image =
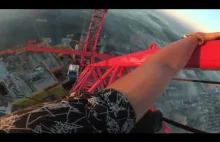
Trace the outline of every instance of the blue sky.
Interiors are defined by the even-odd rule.
[[[220,9],[208,9],[210,10],[202,9],[189,9],[179,10],[181,9],[176,10],[172,9],[173,10],[162,10],[165,12],[171,15],[180,20],[181,20],[187,24],[198,30],[202,32],[211,32],[220,31]]]

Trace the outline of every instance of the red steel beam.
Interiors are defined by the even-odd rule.
[[[113,68],[109,68],[102,76],[99,80],[94,83],[92,87],[88,90],[88,92],[92,92],[102,81],[104,79],[111,73],[114,68],[112,67]]]
[[[101,17],[99,18],[98,16],[99,20],[100,20],[96,30],[95,29],[95,33],[91,43],[92,43],[93,46],[91,50],[94,54],[96,51],[96,49],[99,37],[102,27],[104,20],[104,18],[107,12],[107,9],[104,10],[100,12],[103,12],[101,13]],[[96,62],[95,61],[95,59],[93,56],[92,58],[92,63]],[[98,11],[100,10],[95,10]]]
[[[85,52],[91,52],[96,53],[96,47],[98,42],[99,36],[104,20],[105,16],[107,12],[107,9],[101,10],[102,11],[95,9],[93,12],[93,14],[90,22],[89,27],[85,40],[83,42],[83,46],[82,51]],[[84,65],[85,56],[83,54],[81,57],[81,60],[80,64],[83,65]],[[94,63],[95,61],[94,55],[93,57],[92,55],[90,59],[91,63]]]
[[[102,73],[100,69],[100,68],[97,67],[96,70],[99,77],[99,79],[102,75]],[[107,86],[106,80],[103,80],[103,86]]]
[[[121,67],[119,72],[119,76],[120,78],[123,77],[123,72],[124,68],[122,67]]]
[[[108,67],[112,66],[127,67],[136,67],[143,63],[149,56],[155,53],[160,50],[155,43],[152,43],[149,47],[155,46],[154,47],[154,49],[150,48],[146,50],[133,53],[120,56],[116,57],[103,61],[97,63],[91,64],[88,66],[93,66]]]
[[[196,49],[192,55],[185,68],[201,68],[207,70],[216,70],[220,68],[220,40],[216,40],[214,41],[210,41],[206,43],[201,47]],[[112,58],[107,60],[92,64],[89,65],[91,66],[98,66],[102,67],[106,66],[110,67],[111,66],[130,67],[136,67],[140,65],[152,55],[160,50],[156,45],[155,43],[154,43],[150,45],[150,47],[154,46],[153,50],[152,48],[151,48],[144,51],[137,52]]]
[[[92,29],[93,21],[94,21],[95,11],[94,11],[90,22],[88,31],[85,39],[83,43],[82,51],[85,52],[87,52],[88,47],[89,43],[90,34]],[[83,56],[81,56],[81,60],[80,65],[84,65],[84,63],[85,57]]]
[[[64,49],[50,48],[46,48],[32,47],[28,47],[24,49],[27,51],[34,52],[43,52],[54,53],[59,54],[57,53],[68,54],[66,55],[70,54],[81,55],[91,57],[96,57],[102,59],[108,59],[112,57],[112,56],[105,54],[96,53],[94,52],[95,53],[91,52],[86,52],[78,50],[70,49]]]
[[[108,84],[109,85],[115,80],[117,72],[118,72],[119,67],[116,67],[113,72],[109,81]]]
[[[94,72],[93,71],[92,76],[94,80],[95,81],[100,80],[100,77],[102,76],[98,76],[96,72]],[[104,89],[105,88],[102,81],[100,84],[101,89]]]
[[[19,48],[17,49],[8,49],[0,52],[0,56],[1,56],[5,54],[14,54],[18,52],[24,51],[26,49],[24,48]]]
[[[80,90],[83,86],[84,84],[85,86],[86,82],[91,74],[92,74],[92,72],[94,69],[94,67],[88,67],[88,70],[86,74],[82,75],[80,75],[79,79],[77,81],[73,86],[70,92],[70,93],[73,92],[79,92],[82,90]]]

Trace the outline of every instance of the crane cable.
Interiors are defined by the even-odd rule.
[[[187,131],[195,133],[209,133],[207,132],[193,128],[186,125],[184,125],[180,123],[174,121],[170,119],[163,117],[162,121],[163,120],[165,122],[178,128],[180,128]]]

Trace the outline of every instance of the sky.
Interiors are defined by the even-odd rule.
[[[170,9],[164,10],[165,9],[161,10],[172,16],[176,18],[189,25],[195,29],[202,32],[215,32],[220,31],[220,9],[208,9],[210,10],[202,9],[176,9],[178,10],[172,9],[168,10]]]

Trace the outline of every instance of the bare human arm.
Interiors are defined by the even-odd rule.
[[[159,51],[151,56],[150,58],[132,72],[128,74],[119,80],[116,81],[107,88],[112,88],[117,90],[122,93],[127,97],[134,109],[136,116],[136,121],[140,120],[141,118],[147,111],[156,101],[164,92],[168,86],[172,78],[185,66],[187,62],[190,58],[193,52],[198,45],[203,43],[208,40],[212,40],[217,39],[220,35],[219,33],[191,33],[192,36],[185,38],[169,44]]]

